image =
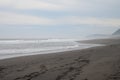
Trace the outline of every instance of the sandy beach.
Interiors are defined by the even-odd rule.
[[[84,41],[83,42],[93,43],[97,43],[106,44],[106,46],[102,46],[85,49],[81,50],[77,50],[61,52],[57,53],[49,54],[44,54],[31,56],[27,56],[14,58],[2,60],[0,60],[0,80],[120,80],[120,39],[100,39],[102,40],[98,40]]]

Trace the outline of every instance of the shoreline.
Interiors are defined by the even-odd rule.
[[[4,57],[0,57],[0,60],[10,59],[15,58],[27,56],[31,56],[45,54],[51,54],[56,53],[56,54],[60,52],[65,52],[70,51],[79,50],[86,49],[94,47],[104,46],[106,45],[100,44],[96,44],[84,43],[80,43],[80,47],[79,45],[79,42],[78,45],[79,47],[72,48],[62,49],[50,50],[44,51],[30,52],[26,53],[22,53],[22,55],[16,55],[18,54],[12,55],[12,54],[7,56],[7,57],[2,56]],[[82,45],[85,47],[81,47]],[[86,46],[84,46],[85,44]]]
[[[2,60],[0,60],[0,80],[64,80],[62,79],[67,80],[119,80],[120,78],[119,74],[120,68],[120,62],[119,64],[120,59],[120,40],[118,40],[118,42],[119,44],[114,44],[114,40],[113,43],[106,46],[95,47],[86,49],[78,50],[67,51],[63,52],[48,54],[43,54],[28,56],[26,56],[14,58]]]
[[[7,60],[20,58],[24,57],[28,57],[39,56],[46,55],[57,54],[61,54],[68,53],[72,51],[74,52],[75,51],[80,51],[92,49],[106,46],[108,45],[103,45],[105,46],[102,45],[100,46],[96,46],[85,48],[78,48],[80,47],[77,48],[65,50],[61,50],[55,51],[44,52],[41,54],[38,53],[38,54],[25,55],[21,56],[13,57],[9,58],[1,59],[0,60],[1,61]],[[36,51],[35,53],[37,53]],[[34,52],[33,51],[33,53],[34,53]],[[41,52],[40,51],[40,53],[41,53]]]

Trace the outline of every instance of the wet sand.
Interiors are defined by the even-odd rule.
[[[114,39],[103,39],[105,40],[101,40],[89,41],[89,44],[91,41],[91,43],[95,42],[96,43],[107,44],[106,46],[102,46],[90,48],[88,49],[78,50],[68,51],[50,54],[43,54],[31,56],[27,56],[14,58],[2,60],[0,60],[0,80],[120,80],[120,40],[118,39],[114,41]]]

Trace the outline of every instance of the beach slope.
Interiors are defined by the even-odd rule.
[[[103,39],[104,44],[107,43],[107,45],[106,46],[102,46],[90,48],[88,49],[78,50],[68,51],[50,54],[43,54],[39,55],[29,56],[14,58],[10,59],[0,60],[0,80],[120,80],[120,40],[114,40],[118,42],[113,43],[115,41],[106,42],[110,40],[104,40]],[[97,42],[96,40],[95,44]]]

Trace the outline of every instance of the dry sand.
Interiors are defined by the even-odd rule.
[[[102,43],[102,42],[108,44],[109,42],[109,45],[105,46],[91,48],[87,49],[70,51],[56,53],[50,54],[43,54],[39,55],[29,56],[14,58],[10,59],[0,60],[0,80],[120,80],[120,39],[114,41],[118,41],[116,42],[113,41],[115,40],[112,40],[106,39],[108,40],[102,40],[101,42],[97,42],[100,40],[92,41],[95,42]]]

